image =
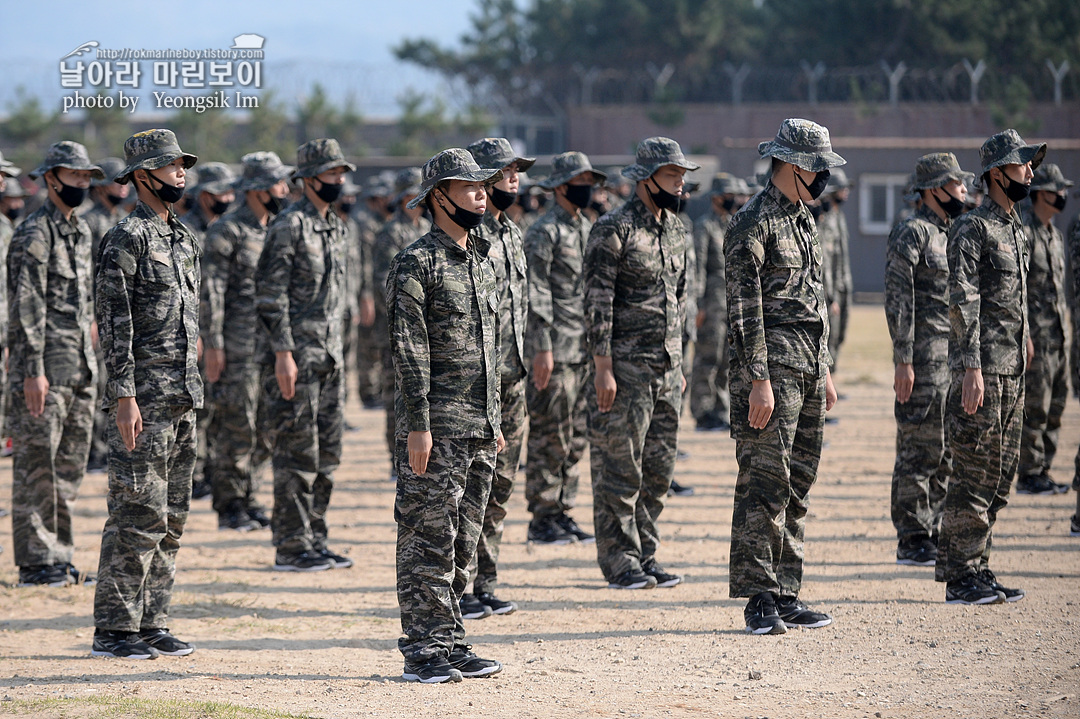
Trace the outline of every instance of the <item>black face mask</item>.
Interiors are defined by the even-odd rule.
[[[55,181],[60,185],[60,189],[56,191],[61,202],[66,206],[70,208],[77,208],[84,202],[88,193],[88,189],[68,185],[60,181],[57,176]]]
[[[809,184],[805,183],[800,175],[795,173],[796,177],[806,190],[811,199],[816,199],[822,194],[828,182],[831,173],[828,169],[823,171],[818,172],[814,180]]]
[[[834,195],[831,200],[835,206],[839,206],[843,204],[846,200],[839,195]]]
[[[677,212],[681,196],[669,192],[659,187],[655,180],[650,177],[650,179],[658,191],[654,193],[646,187],[646,190],[654,204],[659,208]]]
[[[320,187],[315,192],[316,196],[326,203],[331,204],[340,197],[344,184],[330,184],[323,182],[317,178],[312,178],[320,182]]]
[[[1028,197],[1029,191],[1029,186],[1012,179],[1002,169],[1002,175],[1009,184],[1006,186],[996,179],[995,181],[1011,202],[1016,203]]]
[[[117,195],[110,193],[105,193],[105,197],[112,207],[115,207],[121,204],[126,198],[123,196]]]
[[[819,219],[822,213],[824,208],[819,204],[815,205],[808,205],[808,209],[809,209],[815,221]]]
[[[262,204],[271,215],[275,215],[281,212],[285,205],[285,199],[276,197],[271,194],[267,201],[262,202]]]
[[[355,205],[352,201],[347,203],[342,203],[339,205],[340,211],[346,215],[350,215]]]
[[[949,218],[954,219],[964,212],[966,206],[965,203],[955,197],[945,189],[944,191],[949,200],[944,201],[934,195],[939,205]]]
[[[220,200],[212,200],[211,209],[212,214],[219,216],[225,214],[231,203]]]
[[[587,208],[591,201],[593,190],[593,185],[578,185],[568,184],[565,196],[568,202],[581,209]]]
[[[492,206],[499,211],[502,212],[509,208],[515,201],[517,197],[517,193],[507,191],[497,187],[492,187],[489,193]]]
[[[685,195],[679,195],[676,207],[673,211],[677,214],[682,214],[687,208],[689,204],[689,198]]]
[[[722,200],[722,206],[724,211],[732,215],[736,209],[736,201],[734,197],[727,197]]]
[[[459,206],[451,200],[445,193],[444,197],[455,209],[454,213],[446,212],[449,219],[462,228],[468,230],[474,229],[480,225],[483,219],[483,213],[479,213],[467,210]],[[445,206],[442,210],[446,211]]]
[[[833,206],[833,202],[829,199],[825,199],[820,203],[822,208],[822,212],[827,212],[831,210]]]
[[[1051,200],[1050,204],[1060,212],[1064,210],[1066,205],[1066,196],[1054,193]]]
[[[4,213],[7,218],[14,223],[21,215],[24,208],[20,207],[13,207],[5,210]]]
[[[147,175],[158,185],[157,189],[149,185],[143,184],[156,196],[163,202],[167,204],[173,204],[179,201],[184,195],[185,188],[167,184],[147,170]]]

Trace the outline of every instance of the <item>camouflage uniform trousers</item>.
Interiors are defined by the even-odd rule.
[[[175,559],[188,515],[196,453],[196,414],[189,406],[140,406],[144,431],[137,437],[135,450],[129,452],[122,442],[116,423],[116,407],[109,410],[109,470],[108,517],[103,531],[94,604],[95,628],[136,633],[141,629],[166,628],[175,574]]]
[[[537,390],[532,382],[527,382],[526,393],[529,422],[526,468],[526,498],[529,512],[536,516],[556,515],[574,507],[579,485],[579,471],[577,467],[587,445],[586,383],[589,375],[588,365],[555,363],[548,384],[544,390]]]
[[[358,372],[358,390],[361,401],[365,404],[369,404],[382,401],[382,351],[378,343],[373,328],[358,325],[356,329],[357,338],[356,345],[356,364]]]
[[[967,573],[987,568],[992,542],[992,531],[998,513],[1007,503],[1018,464],[1024,400],[1024,377],[983,373],[985,391],[983,404],[973,416],[965,413],[961,402],[964,371],[953,371],[947,403],[946,426],[948,441],[953,453],[954,466],[946,497],[939,540],[935,579],[944,582],[960,579]]]
[[[705,323],[698,331],[698,337],[691,375],[690,400],[691,415],[698,420],[712,413],[727,422],[730,418],[730,401],[728,387],[729,361],[727,343],[727,323],[706,319]]]
[[[215,420],[211,428],[215,431],[208,436],[207,460],[208,476],[212,478],[213,509],[220,514],[225,513],[232,502],[239,500],[244,507],[253,507],[256,490],[254,455],[261,428],[257,423],[258,416],[261,366],[251,362],[227,362],[224,370],[217,383],[207,384],[214,406]]]
[[[729,597],[751,597],[766,590],[784,596],[799,596],[803,574],[805,518],[808,508],[808,494],[816,479],[821,452],[825,411],[825,377],[770,363],[769,372],[774,398],[774,410],[765,428],[756,430],[749,425],[749,396],[752,386],[749,374],[738,367],[733,368],[731,379],[731,420],[739,470],[735,490],[730,549],[729,576]]]
[[[399,470],[396,452],[396,415],[395,396],[397,380],[390,348],[387,344],[381,348],[382,363],[382,373],[381,382],[385,415],[384,435],[388,450],[391,464],[391,472],[393,476],[398,476]]]
[[[108,412],[98,404],[95,408],[89,458],[88,461],[103,467],[107,463],[108,453],[108,429],[109,423]],[[98,364],[98,380],[97,389],[98,397],[104,397],[108,377],[104,361],[104,356],[99,344],[95,349],[95,354]]]
[[[474,557],[495,472],[496,444],[495,439],[469,439],[435,438],[426,472],[419,476],[410,468],[406,438],[402,437],[396,443],[399,469],[394,515],[398,526],[397,551],[397,589],[403,637],[398,640],[399,649],[408,662],[422,662],[438,656],[446,657],[456,644],[464,643],[465,631],[458,603],[469,582],[468,567]]]
[[[590,375],[587,389],[591,470],[594,510],[594,523],[598,562],[605,578],[609,581],[654,559],[660,540],[657,521],[663,509],[674,472],[677,450],[677,436],[682,397],[681,366],[670,368],[650,363],[615,359],[612,366],[618,387],[613,406],[606,414],[598,411],[594,380]]]
[[[501,428],[506,446],[497,456],[493,481],[483,520],[482,530],[477,547],[475,563],[469,567],[474,577],[474,593],[493,593],[497,583],[497,564],[509,500],[512,494],[523,445],[527,418],[526,401],[526,377],[514,381],[503,382],[501,388]]]
[[[333,487],[333,473],[340,463],[343,427],[343,372],[328,359],[326,365],[306,371],[297,379],[294,398],[283,400],[272,366],[263,375],[263,398],[268,403],[266,417],[270,424],[269,437],[273,449],[274,501],[272,520],[273,543],[283,555],[326,549],[327,535],[326,515]]]
[[[89,448],[96,394],[96,385],[81,386],[51,386],[47,395],[43,415],[34,418],[27,409],[21,387],[12,388],[9,426],[13,439],[12,525],[15,563],[21,567],[70,564],[73,554],[72,511],[84,475]]]
[[[207,452],[209,435],[217,433],[215,411],[213,403],[205,402],[203,408],[196,410],[196,429],[197,435],[196,462],[193,474],[193,482],[210,481],[210,476],[206,471],[208,456]],[[209,386],[206,376],[205,366],[200,362],[199,370],[202,381],[204,387]]]
[[[347,366],[348,358],[352,357],[355,350],[357,331],[356,317],[346,308],[344,312],[342,331],[342,356],[345,360]],[[347,369],[342,371],[346,378],[343,382],[343,394],[347,403],[348,394]]]
[[[829,351],[831,359],[830,370],[834,370],[836,366],[840,349],[845,339],[849,316],[849,296],[847,292],[842,292],[834,299],[840,308],[836,314],[830,310],[829,315],[830,330],[829,339]]]
[[[1064,345],[1039,347],[1024,376],[1025,388],[1024,415],[1019,458],[1019,477],[1039,475],[1050,470],[1057,450],[1062,416],[1065,408],[1068,392],[1068,364]]]
[[[942,362],[915,367],[915,380],[909,400],[906,404],[894,403],[894,413],[897,424],[896,453],[891,490],[891,518],[900,541],[923,537],[929,538],[938,536],[945,496],[952,467],[952,454],[945,438],[945,415],[950,376],[947,364]]]

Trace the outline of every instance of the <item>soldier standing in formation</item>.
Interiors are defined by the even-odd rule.
[[[1068,246],[1070,266],[1072,275],[1071,282],[1072,319],[1073,325],[1071,354],[1072,360],[1072,375],[1074,391],[1080,391],[1080,310],[1077,306],[1080,302],[1080,214],[1078,214],[1070,225]],[[1080,536],[1080,447],[1073,462],[1075,467],[1072,487],[1077,498],[1076,511],[1071,520],[1070,529],[1071,536]]]
[[[7,259],[10,243],[14,233],[14,219],[8,216],[6,212],[0,211],[0,456],[7,456],[12,453],[8,451],[9,434],[7,428],[7,419],[10,396],[8,381],[6,356],[8,340],[8,314]],[[22,187],[13,179],[22,173],[21,169],[3,157],[0,152],[0,204],[8,193],[22,192]],[[0,506],[0,517],[7,516],[8,510]]]
[[[358,392],[364,409],[383,409],[382,368],[383,344],[379,332],[385,333],[385,321],[381,329],[377,329],[376,295],[382,295],[385,289],[375,286],[373,274],[374,252],[376,237],[389,217],[387,209],[390,189],[384,177],[372,176],[367,182],[361,195],[364,203],[353,210],[352,216],[359,228],[360,258],[359,296],[358,300],[359,322],[356,329],[357,339],[357,352]]]
[[[953,153],[932,153],[917,160],[913,188],[923,199],[914,214],[894,227],[888,241],[885,280],[885,310],[893,345],[895,406],[894,411],[897,424],[896,455],[891,488],[891,516],[898,537],[897,564],[934,567],[937,556],[937,541],[946,490],[952,468],[952,456],[945,437],[945,412],[949,381],[948,358],[949,316],[947,236],[953,222],[964,210],[966,183],[975,177],[961,170]]]
[[[96,279],[96,305],[100,339],[108,376],[104,403],[112,420],[109,429],[109,515],[103,530],[94,605],[95,632],[92,655],[141,659],[155,658],[159,654],[188,655],[195,647],[174,637],[167,628],[177,553],[189,510],[196,451],[195,410],[203,406],[203,384],[197,365],[200,277],[200,251],[196,239],[176,217],[173,206],[184,194],[185,170],[195,164],[197,157],[182,152],[172,131],[156,129],[135,134],[124,143],[126,166],[116,178],[120,183],[134,182],[139,201],[134,211],[104,236]]]
[[[823,257],[824,285],[829,308],[830,332],[829,336],[830,372],[834,372],[840,348],[845,338],[849,314],[850,299],[853,287],[850,263],[849,236],[846,219],[840,207],[850,195],[851,183],[842,169],[837,168],[830,176],[824,195],[820,201],[820,214],[817,218],[818,235]]]
[[[423,165],[421,190],[409,203],[410,210],[425,202],[435,222],[432,230],[398,254],[390,268],[386,295],[392,357],[398,381],[396,396],[398,475],[395,516],[398,527],[397,556],[397,587],[403,636],[397,644],[405,659],[404,680],[437,683],[494,674],[503,668],[498,661],[479,658],[467,643],[459,604],[469,579],[468,567],[474,557],[495,472],[496,454],[502,447],[499,400],[499,296],[488,255],[489,243],[477,230],[486,208],[485,184],[500,179],[500,170],[482,170],[466,150],[455,148],[440,152]]]
[[[824,289],[822,251],[807,204],[822,194],[832,169],[847,162],[832,150],[828,129],[806,119],[785,119],[774,140],[759,144],[759,155],[772,159],[771,179],[731,222],[725,241],[730,341],[733,347],[731,373],[732,427],[739,470],[735,492],[730,551],[730,596],[750,598],[744,612],[747,633],[780,635],[790,627],[815,628],[832,623],[830,615],[808,609],[799,598],[803,573],[803,542],[809,492],[817,477],[825,415],[837,399],[829,370],[828,313]]]
[[[941,525],[935,580],[946,583],[946,603],[979,604],[1021,600],[1025,592],[1002,586],[988,566],[993,527],[1000,510],[1007,504],[1019,457],[1024,399],[1024,371],[1032,351],[1027,318],[1028,238],[1014,204],[1027,197],[1033,174],[1045,155],[1046,145],[1026,145],[1014,129],[991,136],[981,147],[982,179],[988,190],[982,204],[953,223],[948,240],[950,319],[949,363],[952,375],[947,405],[946,427],[953,456],[953,473],[949,483]]]
[[[555,195],[551,209],[530,227],[523,241],[529,278],[528,325],[526,335],[526,353],[531,359],[531,379],[527,387],[527,405],[530,418],[526,467],[526,498],[531,516],[527,540],[543,544],[564,544],[574,541],[592,542],[593,536],[581,529],[567,512],[574,507],[579,483],[578,465],[586,446],[585,385],[587,381],[583,262],[586,243],[592,224],[583,211],[590,205],[593,187],[607,179],[605,174],[593,169],[588,157],[581,152],[567,152],[553,157],[551,175],[539,184]]]
[[[64,140],[50,146],[43,163],[29,174],[31,178],[42,178],[48,193],[45,203],[20,225],[11,242],[6,267],[10,317],[9,330],[10,431],[13,441],[12,523],[15,561],[19,568],[19,586],[62,586],[83,579],[71,563],[73,553],[72,512],[85,471],[97,395],[96,376],[97,367],[91,335],[93,297],[90,229],[74,211],[85,200],[91,181],[104,177],[101,168],[91,163],[83,145]]]
[[[700,168],[686,159],[677,143],[667,138],[653,137],[639,142],[635,162],[622,170],[623,175],[636,183],[635,194],[619,208],[605,215],[591,230],[585,255],[586,325],[594,366],[594,380],[587,393],[591,466],[598,562],[610,588],[636,589],[676,586],[682,577],[666,572],[655,559],[660,538],[657,523],[673,478],[677,449],[677,434],[685,380],[682,373],[682,343],[687,295],[686,232],[675,214],[687,171]]]

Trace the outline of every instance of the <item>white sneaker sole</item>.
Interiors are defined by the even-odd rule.
[[[449,675],[425,678],[422,678],[417,674],[405,672],[401,675],[403,680],[411,682],[417,682],[429,684],[434,684],[448,682],[458,682],[462,681],[462,676],[459,672],[458,676],[453,675]]]
[[[91,656],[121,659],[146,660],[156,659],[158,655],[142,654],[124,656],[120,656],[108,651],[102,650],[97,650],[91,649]]]
[[[331,569],[332,565],[328,564],[324,565],[318,565],[303,568],[290,565],[275,564],[272,568],[276,571],[285,572],[313,572],[326,571]]]

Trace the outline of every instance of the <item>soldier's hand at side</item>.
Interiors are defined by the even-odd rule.
[[[226,358],[224,350],[220,348],[208,348],[204,351],[206,375],[208,382],[213,383],[218,382],[225,367]]]
[[[705,322],[706,316],[705,310],[699,310],[695,318],[695,325],[698,329],[702,328]]]
[[[896,364],[894,376],[894,389],[897,400],[900,404],[906,404],[910,398],[913,388],[915,376],[912,364],[907,363]]]
[[[46,400],[50,386],[47,378],[44,375],[35,377],[28,377],[24,379],[24,385],[23,389],[26,407],[32,417],[40,417],[43,413]]]
[[[597,395],[598,410],[603,413],[610,411],[613,405],[617,392],[617,384],[613,370],[612,357],[594,356],[595,372],[595,387]]]
[[[965,411],[970,415],[976,413],[979,407],[983,405],[985,388],[981,368],[967,368],[965,374],[962,387],[962,405]]]
[[[364,296],[360,298],[359,309],[359,317],[360,325],[364,327],[372,327],[375,322],[375,310],[374,299],[369,296]]]
[[[410,467],[416,475],[421,475],[425,473],[428,465],[433,444],[430,431],[411,431],[408,436],[407,445]]]
[[[496,449],[497,453],[501,453],[506,447],[506,442],[503,434],[501,430],[496,440]]]
[[[276,351],[275,374],[283,399],[290,400],[294,397],[295,391],[295,387],[298,371],[291,351]]]
[[[553,351],[540,351],[534,356],[532,366],[532,377],[533,383],[537,390],[544,390],[548,385],[554,366],[553,355]]]
[[[1026,363],[1030,366],[1035,356],[1035,349],[1032,338],[1028,337],[1026,343]]]
[[[748,418],[750,426],[755,429],[763,429],[768,423],[773,412],[775,403],[770,380],[754,380],[749,397],[749,409]]]
[[[838,399],[838,394],[831,376],[831,372],[828,370],[826,371],[825,386],[826,411],[830,411],[835,405]]]
[[[129,452],[134,450],[137,438],[143,429],[143,424],[140,411],[135,397],[121,397],[118,401],[116,422],[123,442]]]
[[[90,329],[91,340],[92,348],[97,349],[99,345],[99,330],[97,321],[92,321]]]
[[[201,361],[203,356],[203,351],[204,347],[201,335],[200,337],[197,338],[196,348],[197,350],[197,361]]]

